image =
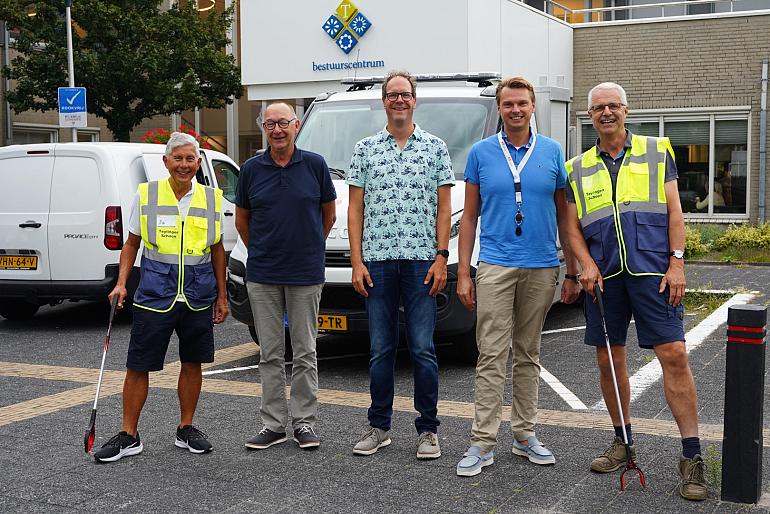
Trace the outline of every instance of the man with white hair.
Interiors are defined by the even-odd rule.
[[[96,462],[111,462],[143,452],[143,446],[138,433],[138,420],[148,394],[149,372],[162,370],[171,335],[175,331],[178,337],[181,366],[178,384],[181,419],[176,431],[175,445],[196,454],[207,453],[213,449],[206,435],[192,424],[202,385],[201,363],[214,361],[213,324],[223,323],[228,314],[225,274],[225,255],[221,237],[222,191],[198,184],[195,179],[201,160],[198,143],[191,135],[175,132],[169,138],[163,160],[170,176],[163,180],[140,184],[132,206],[128,226],[129,235],[121,251],[119,278],[108,299],[118,296],[118,309],[122,307],[127,296],[126,283],[142,242],[141,278],[133,300],[133,318],[123,391],[123,413],[122,430],[93,454]]]
[[[654,350],[663,371],[665,397],[680,430],[683,451],[679,460],[680,496],[690,500],[704,500],[707,494],[698,431],[697,397],[684,340],[682,297],[685,291],[684,261],[685,227],[677,184],[677,174],[673,150],[668,138],[645,137],[633,134],[625,128],[628,105],[625,90],[617,84],[608,82],[595,86],[588,94],[588,111],[598,136],[595,146],[566,163],[569,185],[567,189],[569,244],[582,267],[581,284],[590,296],[585,303],[586,328],[585,343],[596,347],[602,394],[615,429],[615,438],[609,448],[591,462],[592,472],[610,473],[625,465],[626,457],[619,407],[615,399],[609,353],[606,347],[601,315],[597,303],[591,300],[596,284],[602,292],[607,334],[612,348],[611,356],[617,376],[622,412],[631,453],[635,457],[629,412],[630,394],[625,345],[630,319],[635,318],[639,347]]]

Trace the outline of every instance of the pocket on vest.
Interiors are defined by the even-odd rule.
[[[641,251],[646,251],[667,254],[669,245],[668,238],[668,220],[666,214],[655,213],[635,212],[637,239],[637,249]]]
[[[216,281],[212,265],[210,264],[206,264],[191,268],[195,278],[191,285],[191,290],[192,296],[196,299],[203,300],[210,299],[216,296]]]
[[[144,259],[142,263],[140,283],[139,287],[146,296],[158,298],[167,298],[177,293],[177,277],[175,271],[175,266],[169,264],[148,259]]]
[[[583,234],[585,239],[591,256],[597,263],[605,260],[602,236],[602,221],[597,221],[588,226],[583,228]]]

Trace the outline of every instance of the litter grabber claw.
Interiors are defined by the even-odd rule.
[[[95,437],[95,427],[98,401],[102,382],[107,354],[110,340],[110,336],[112,325],[118,302],[118,294],[113,296],[111,304],[107,332],[103,346],[103,351],[98,381],[97,383],[95,397],[90,418],[89,427],[84,436],[84,449],[86,453],[90,453],[94,443]]]
[[[626,485],[626,474],[630,471],[638,474],[640,483],[642,487],[646,487],[646,482],[644,474],[633,459],[626,430],[626,425],[621,404],[619,391],[610,342],[606,326],[606,320],[601,291],[598,284],[594,284],[594,291],[601,317],[606,346],[609,354],[609,360],[614,389],[615,397],[621,424],[623,436],[623,440],[626,453],[626,466],[620,476],[621,491],[625,491]]]

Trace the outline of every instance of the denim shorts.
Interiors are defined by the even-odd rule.
[[[179,340],[179,354],[181,362],[197,363],[214,362],[214,348],[212,306],[200,311],[193,311],[183,302],[175,302],[174,308],[164,314],[133,306],[133,321],[126,365],[127,368],[142,371],[162,371],[171,336],[175,330]]]
[[[682,304],[675,307],[668,304],[669,292],[668,286],[661,295],[658,291],[662,276],[634,276],[624,273],[604,281],[603,301],[606,317],[607,331],[611,345],[625,346],[628,328],[633,315],[635,322],[639,347],[650,349],[656,345],[676,341],[684,341],[684,326],[683,322],[684,308]],[[600,312],[597,304],[592,301],[592,297],[585,295],[584,310],[586,321],[585,343],[592,346],[605,346],[605,337],[602,329]]]

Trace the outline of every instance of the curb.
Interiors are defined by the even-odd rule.
[[[754,262],[732,261],[710,261],[688,260],[687,263],[689,265],[699,265],[720,266],[761,267],[770,267],[770,262],[762,263],[764,262]]]

